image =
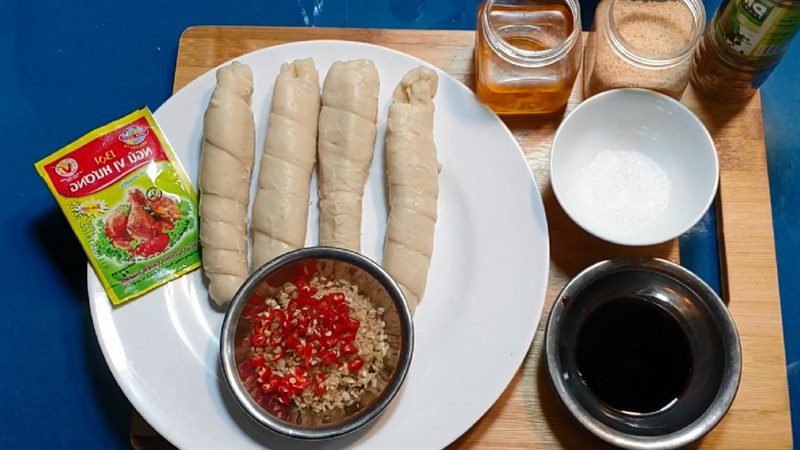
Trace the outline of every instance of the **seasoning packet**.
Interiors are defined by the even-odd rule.
[[[200,266],[200,251],[198,239],[197,194],[148,108],[143,108],[89,133],[35,164],[36,169],[53,194],[85,251],[112,304],[117,305],[143,294]]]

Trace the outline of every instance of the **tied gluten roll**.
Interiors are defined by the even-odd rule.
[[[320,214],[319,227],[320,245],[338,247],[360,252],[362,212],[362,199],[366,180],[373,155],[376,136],[376,123],[379,83],[378,74],[373,62],[368,60],[355,60],[346,62],[336,61],[327,72],[322,91],[322,106],[319,119],[319,168],[319,204]]]
[[[428,68],[418,67],[405,75],[393,93],[393,102],[388,113],[385,154],[389,200],[389,212],[384,250],[383,265],[387,271],[400,285],[412,314],[424,294],[433,247],[435,224],[437,219],[438,177],[439,167],[433,135],[434,98],[438,84],[437,74]]]
[[[303,247],[305,242],[308,215],[310,178],[316,161],[318,122],[320,107],[320,93],[318,72],[312,59],[307,58],[283,64],[275,83],[257,186],[252,213],[252,232],[253,236],[252,265],[254,269],[283,253]]]
[[[204,271],[209,280],[209,296],[220,305],[229,302],[248,276],[247,243],[247,209],[249,201],[249,186],[254,157],[255,126],[250,104],[253,91],[252,73],[249,66],[236,62],[218,69],[216,73],[216,86],[204,116],[204,132],[201,154],[199,183],[200,191],[200,238]]]

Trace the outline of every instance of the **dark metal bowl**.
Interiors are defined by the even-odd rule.
[[[234,397],[248,415],[261,425],[273,431],[291,437],[305,439],[324,439],[340,436],[362,427],[377,417],[391,401],[399,390],[406,376],[411,360],[413,348],[413,321],[399,287],[377,263],[357,253],[337,248],[314,247],[302,249],[280,256],[255,271],[240,288],[231,303],[223,323],[221,339],[221,362],[223,375]],[[311,275],[321,274],[347,280],[359,286],[359,291],[371,300],[374,306],[384,308],[383,318],[389,346],[379,377],[381,381],[376,389],[365,391],[359,401],[350,406],[316,414],[293,407],[278,411],[268,411],[252,398],[237,369],[248,356],[242,341],[252,325],[248,318],[242,317],[242,312],[256,289],[269,295],[280,289],[286,282],[294,280],[301,274]]]
[[[686,445],[702,437],[716,425],[729,409],[739,385],[741,366],[740,344],[734,323],[725,305],[716,293],[695,275],[683,267],[664,260],[644,257],[628,257],[600,262],[586,269],[567,284],[556,299],[547,324],[545,348],[550,378],[560,399],[572,415],[593,434],[610,443],[621,447],[637,449],[668,449]],[[687,336],[693,360],[693,374],[682,395],[673,405],[655,413],[641,414],[620,411],[606,405],[589,390],[578,371],[575,358],[575,348],[578,335],[585,320],[600,305],[617,298],[632,298],[660,305],[675,318]]]

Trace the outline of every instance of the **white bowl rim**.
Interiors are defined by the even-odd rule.
[[[643,88],[619,88],[602,92],[582,101],[562,120],[555,133],[551,144],[549,166],[550,185],[558,202],[569,218],[587,232],[598,238],[614,244],[629,246],[647,246],[660,244],[675,239],[688,231],[701,220],[715,199],[719,186],[719,159],[713,138],[708,130],[699,118],[685,105],[679,101],[664,94]],[[695,214],[692,220],[682,227],[680,232],[674,235],[670,233],[651,241],[635,239],[628,239],[593,230],[590,224],[577,219],[564,202],[555,181],[553,163],[553,157],[559,137],[570,118],[590,104],[606,97],[629,94],[628,93],[644,94],[652,99],[660,99],[672,104],[685,113],[700,127],[709,143],[714,163],[714,180],[713,187],[705,201],[702,210]]]

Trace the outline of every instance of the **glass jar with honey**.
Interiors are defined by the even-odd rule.
[[[581,61],[581,31],[580,8],[577,0],[487,0],[478,7],[475,56],[476,93],[481,100],[498,114],[529,114],[554,112],[564,107],[571,93]]]

